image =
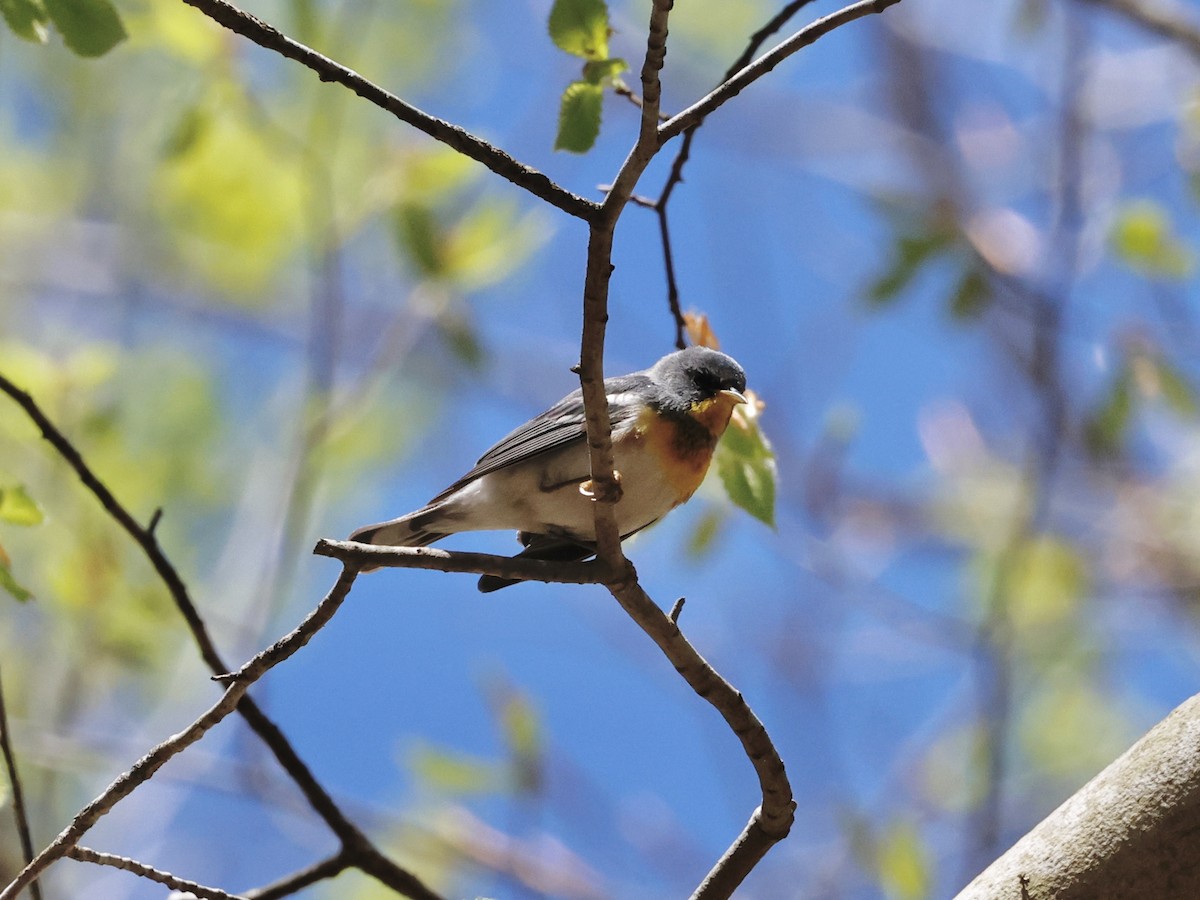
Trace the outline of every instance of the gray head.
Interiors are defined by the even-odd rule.
[[[666,393],[672,406],[678,405],[688,407],[712,398],[724,391],[732,391],[740,395],[746,390],[746,377],[743,368],[728,355],[708,348],[696,346],[669,354],[660,359],[647,373]]]

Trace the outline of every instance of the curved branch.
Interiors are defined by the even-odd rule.
[[[659,143],[664,143],[697,124],[752,83],[771,71],[785,59],[841,26],[868,15],[880,13],[901,0],[861,0],[853,4],[811,23],[738,72],[696,103],[674,116],[658,128]]]
[[[141,548],[163,582],[185,621],[205,663],[214,675],[223,675],[230,670],[219,653],[180,575],[157,542],[155,532],[162,510],[156,510],[144,528],[95,474],[72,443],[50,419],[31,396],[0,374],[0,390],[16,402],[37,427],[46,441],[55,449],[107,512]],[[260,738],[300,790],[311,807],[345,846],[374,849],[319,782],[283,733],[249,696],[241,698],[238,711],[246,723]],[[375,877],[397,890],[403,890],[406,885],[417,885],[415,896],[433,896],[412,874],[375,851],[379,858],[372,860]]]
[[[306,644],[316,632],[329,621],[346,597],[357,575],[356,567],[346,566],[329,592],[317,606],[293,631],[251,659],[238,670],[219,700],[186,728],[153,748],[124,773],[116,778],[105,791],[84,807],[58,836],[32,860],[0,894],[0,900],[14,900],[27,885],[51,864],[69,854],[86,832],[119,802],[148,780],[172,758],[199,740],[237,708],[248,688],[271,668],[288,658]],[[436,895],[410,875],[411,883],[408,896],[422,900],[438,900]]]
[[[332,878],[354,865],[354,852],[344,850],[326,859],[291,874],[263,887],[244,892],[246,900],[276,900],[293,895],[303,889],[324,880]]]
[[[119,869],[161,884],[176,891],[185,891],[203,900],[247,900],[243,895],[233,894],[173,875],[172,873],[160,870],[134,859],[113,854],[98,851],[82,846],[74,846],[68,850],[67,856],[78,861]]]
[[[763,725],[739,692],[708,663],[682,634],[675,621],[661,610],[638,584],[633,566],[627,563],[626,576],[610,585],[610,590],[626,612],[657,645],[692,689],[719,712],[742,745],[758,776],[763,803],[753,814],[747,826],[709,873],[693,896],[693,900],[727,898],[771,847],[787,836],[793,823],[796,805],[784,764]]]
[[[223,0],[182,0],[228,29],[267,49],[300,63],[315,72],[322,81],[339,83],[361,97],[458,152],[481,163],[493,172],[574,217],[589,221],[598,210],[598,205],[563,188],[539,171],[521,163],[505,152],[458,126],[424,112],[394,95],[352,70],[287,36],[269,24]]]

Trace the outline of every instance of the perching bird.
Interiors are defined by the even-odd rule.
[[[377,545],[423,547],[456,532],[515,529],[524,548],[519,557],[568,561],[582,560],[595,554],[593,502],[582,489],[591,477],[581,390],[577,389],[546,411],[522,425],[486,452],[469,472],[420,509],[393,520],[360,528],[350,535],[350,540]],[[670,353],[646,371],[606,379],[614,460],[623,493],[614,510],[622,540],[650,525],[691,497],[703,480],[718,441],[728,425],[734,406],[745,402],[745,374],[738,362],[720,352],[700,346]],[[479,579],[479,590],[489,592],[517,582],[487,574]]]

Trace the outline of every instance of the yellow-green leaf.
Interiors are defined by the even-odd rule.
[[[496,764],[490,761],[422,742],[414,746],[408,754],[408,766],[413,774],[425,787],[446,793],[455,794],[482,793],[496,790],[504,781]]]
[[[876,849],[877,878],[884,893],[891,900],[921,900],[929,896],[932,881],[929,853],[916,826],[909,821],[899,821],[891,823],[879,839]]]
[[[1120,259],[1131,268],[1148,276],[1181,279],[1191,274],[1195,267],[1195,255],[1175,234],[1169,214],[1158,204],[1147,199],[1128,204],[1117,216],[1110,237],[1111,245]]]
[[[151,184],[157,210],[170,230],[163,242],[180,255],[184,264],[219,288],[253,302],[260,302],[269,283],[301,249],[304,236],[304,206],[305,176],[299,157],[269,129],[244,112],[237,98],[217,94],[205,100],[205,111],[196,113],[203,126],[192,132],[185,122],[183,137],[172,146],[176,154],[163,158]]]
[[[566,52],[587,60],[602,60],[608,58],[608,45],[609,25],[608,10],[604,0],[555,0],[548,18],[548,28],[551,39],[558,47]]]
[[[40,0],[0,0],[0,14],[14,34],[26,40],[38,43],[45,43],[47,39],[47,29],[48,15]]]
[[[1077,549],[1061,537],[1045,534],[1034,536],[1023,542],[1008,558],[1009,572],[1001,573],[1010,617],[1016,629],[1032,633],[1062,621],[1075,612],[1088,587],[1087,564]]]
[[[699,559],[706,555],[714,545],[720,533],[725,517],[720,509],[715,508],[706,512],[699,520],[688,537],[686,545],[686,552],[692,559]]]
[[[595,60],[585,63],[583,70],[584,80],[592,84],[599,85],[603,84],[607,79],[611,79],[623,72],[627,71],[629,67],[625,60],[621,58],[610,58],[601,60]]]
[[[1110,692],[1101,692],[1077,672],[1065,675],[1058,669],[1059,675],[1035,680],[1033,696],[1022,706],[1017,730],[1021,745],[1033,765],[1045,772],[1073,781],[1092,775],[1125,749],[1136,735],[1131,722]]]
[[[29,526],[40,524],[44,518],[42,510],[29,494],[23,485],[12,486],[0,488],[0,521],[18,525]]]
[[[540,720],[536,710],[525,694],[515,690],[509,690],[504,693],[499,711],[500,724],[508,747],[514,755],[523,756],[538,755],[541,751],[541,729]]]
[[[561,98],[558,128],[554,149],[578,153],[587,152],[594,144],[600,130],[602,107],[603,89],[598,85],[582,80],[570,83]]]
[[[107,52],[127,37],[125,29],[115,8],[109,0],[44,0],[46,12],[62,36],[67,47],[82,57],[98,57]]]
[[[718,474],[731,501],[770,527],[774,527],[777,473],[773,449],[760,428],[756,410],[750,411],[753,403],[738,408],[714,455]]]

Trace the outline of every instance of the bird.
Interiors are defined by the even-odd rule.
[[[515,530],[523,549],[517,557],[576,562],[595,555],[594,514],[589,490],[591,474],[582,393],[578,388],[544,412],[517,428],[484,453],[468,472],[420,508],[401,517],[355,529],[349,539],[360,543],[419,548],[461,531]],[[653,524],[692,496],[704,479],[716,447],[737,405],[745,403],[746,375],[741,365],[725,353],[698,345],[669,353],[645,370],[604,380],[612,431],[614,469],[622,490],[614,509],[621,541]],[[492,592],[522,580],[484,574],[477,583],[480,592]]]

